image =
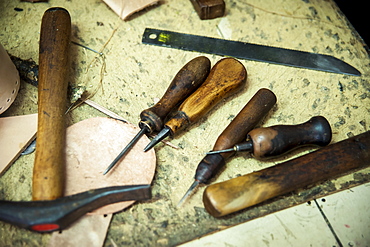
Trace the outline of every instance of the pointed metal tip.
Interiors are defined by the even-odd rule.
[[[355,70],[351,71],[352,72],[348,74],[356,76],[361,76],[362,75],[361,72],[354,68],[353,69]]]
[[[103,175],[106,175],[116,164],[120,157],[119,155],[106,169],[103,173]]]
[[[188,197],[194,190],[199,184],[199,181],[197,180],[195,180],[188,190],[182,198],[177,205],[177,209],[178,208],[182,205],[186,198],[188,198]]]
[[[111,167],[108,167],[103,173],[103,175],[105,175],[110,171]]]
[[[131,149],[142,136],[149,131],[148,128],[144,128],[146,127],[142,128],[141,129],[136,135],[126,146],[121,152],[112,162],[104,172],[103,175],[106,175],[118,162],[123,156],[131,150]]]
[[[206,153],[207,155],[210,154],[216,154],[220,153],[231,152],[236,151],[232,148],[230,149],[221,150],[215,151],[210,151]]]
[[[144,149],[144,152],[148,151],[161,141],[171,134],[171,131],[167,126],[160,131]]]
[[[157,144],[157,142],[154,138],[144,149],[144,152],[146,152],[150,150],[152,148]]]

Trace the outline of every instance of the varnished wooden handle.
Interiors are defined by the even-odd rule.
[[[352,170],[361,168],[369,165],[370,155],[370,131],[340,142],[333,144],[297,158],[277,165],[223,182],[208,186],[204,192],[203,197],[203,202],[206,209],[210,214],[216,217],[220,217],[246,208],[257,204],[267,200],[305,187],[309,185],[333,178],[347,173]]]
[[[327,119],[321,116],[316,116],[304,123],[296,125],[278,125],[269,127],[254,129],[248,135],[248,139],[252,140],[253,146],[253,156],[258,159],[274,157],[281,155],[293,149],[307,145],[327,146],[330,143],[332,135],[331,127]]]
[[[193,59],[186,64],[176,75],[169,86],[167,90],[161,99],[152,107],[142,111],[140,115],[142,123],[146,124],[153,131],[160,131],[163,127],[164,123],[164,119],[170,112],[173,108],[181,103],[187,97],[197,89],[206,79],[210,71],[211,64],[209,58],[202,56]]]
[[[262,119],[272,108],[276,102],[276,97],[274,93],[268,89],[263,88],[258,91],[244,107],[227,127],[221,134],[218,138],[213,148],[213,151],[228,149],[241,142],[245,139],[247,135]],[[227,153],[223,153],[221,154],[225,159],[233,154],[231,151]]]
[[[39,50],[39,75],[38,98],[38,125],[36,151],[34,164],[32,192],[33,200],[53,200],[63,195],[64,181],[64,158],[65,136],[65,118],[67,93],[68,79],[68,62],[71,31],[71,20],[68,11],[62,8],[51,8],[46,11],[42,19]]]
[[[263,88],[259,90],[243,108],[226,128],[217,139],[213,149],[215,151],[227,149],[231,148],[238,143],[245,139],[248,132],[254,128],[258,123],[276,103],[276,96],[272,91]],[[199,164],[196,171],[195,179],[203,183],[208,182],[225,164],[225,160],[233,154],[233,152],[226,152],[228,153],[212,154],[205,156]]]
[[[247,74],[245,67],[238,61],[232,58],[224,58],[217,62],[211,70],[205,82],[181,104],[176,115],[169,120],[166,124],[167,127],[171,129],[172,134],[196,121],[203,116],[224,98],[241,89],[245,85]]]

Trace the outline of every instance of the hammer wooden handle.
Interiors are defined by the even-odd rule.
[[[36,152],[33,173],[33,181],[32,190],[33,200],[53,200],[63,195],[64,181],[64,158],[65,136],[65,118],[67,93],[68,79],[68,62],[71,31],[71,20],[68,11],[62,8],[51,8],[45,12],[42,19],[39,50],[39,75],[38,98],[38,126]]]
[[[270,199],[321,181],[327,180],[347,173],[352,170],[361,168],[369,165],[370,155],[370,131],[340,142],[333,144],[297,158],[277,165],[223,182],[211,185],[204,191],[203,198],[203,202],[207,211],[212,215],[216,217],[222,216],[244,209]]]

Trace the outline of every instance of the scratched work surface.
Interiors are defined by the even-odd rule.
[[[139,113],[160,98],[176,73],[187,61],[203,54],[141,44],[141,37],[146,27],[242,41],[332,55],[349,63],[363,74],[359,77],[328,73],[242,60],[248,72],[248,84],[241,92],[225,100],[184,133],[170,141],[180,149],[175,149],[161,144],[156,147],[157,167],[153,185],[153,200],[136,204],[124,212],[114,215],[105,242],[105,246],[172,246],[218,230],[338,191],[370,181],[369,168],[278,198],[270,202],[221,219],[215,219],[206,212],[201,201],[203,186],[180,208],[176,208],[177,203],[193,181],[195,169],[205,152],[211,149],[217,137],[254,94],[262,87],[271,89],[277,96],[278,104],[260,125],[267,126],[277,124],[295,124],[303,122],[316,115],[323,115],[330,121],[333,131],[333,143],[370,130],[370,60],[361,40],[350,26],[333,1],[309,0],[271,0],[267,1],[249,0],[238,1],[226,0],[227,14],[223,18],[201,21],[189,1],[163,1],[158,5],[145,10],[124,23],[101,0],[71,1],[52,1],[35,4],[16,1],[0,1],[0,42],[9,53],[20,58],[38,60],[38,46],[41,17],[47,8],[55,6],[65,7],[70,13],[73,25],[72,41],[103,51],[104,57],[75,45],[71,48],[72,61],[70,81],[71,86],[86,87],[87,92],[96,93],[91,99],[135,124],[139,121]],[[31,200],[31,185],[34,154],[19,158],[0,179],[0,199],[11,200]],[[260,162],[243,155],[238,155],[230,159],[225,170],[216,178],[216,182],[225,180],[273,165],[308,152],[313,149],[305,149],[268,162]],[[44,246],[51,235],[32,233],[0,222],[0,246]],[[22,81],[20,92],[14,104],[3,116],[37,113],[37,88]],[[68,114],[68,120],[70,124],[92,117],[105,115],[87,105],[82,105]],[[206,55],[214,65],[221,57],[213,55]]]

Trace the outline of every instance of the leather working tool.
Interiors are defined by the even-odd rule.
[[[274,93],[268,89],[262,88],[256,93],[221,134],[218,138],[212,150],[222,150],[231,147],[237,143],[242,142],[249,131],[253,129],[272,108],[276,102],[276,97]],[[195,176],[195,180],[178,204],[179,207],[185,200],[200,183],[207,183],[224,165],[226,159],[230,157],[233,153],[229,152],[215,155],[211,154],[202,159],[197,168]]]
[[[68,79],[68,61],[71,32],[71,20],[68,11],[62,8],[51,8],[45,11],[42,20],[40,37],[39,56],[38,105],[38,124],[36,150],[33,173],[32,195],[34,200],[52,200],[57,198],[63,196],[64,176],[64,159],[65,133],[65,118],[67,93]]]
[[[166,122],[165,126],[149,144],[145,147],[144,151],[147,151],[169,135],[173,135],[180,130],[185,128],[202,117],[224,98],[240,90],[246,84],[247,73],[243,65],[238,61],[232,58],[224,58],[216,63],[211,70],[205,82],[181,104],[177,111],[171,119]]]
[[[232,57],[240,59],[244,59],[295,67],[323,71],[334,73],[345,74],[357,76],[362,75],[359,71],[350,65],[332,56],[295,50],[248,43],[214,38],[168,31],[148,28],[146,28],[142,38],[142,43],[190,51],[194,51]]]
[[[331,145],[324,147],[305,155],[271,167],[226,181],[208,186],[205,190],[203,196],[203,202],[206,209],[212,216],[219,217],[230,214],[273,198],[306,187],[306,186],[344,175],[352,171],[369,165],[370,155],[370,131],[366,132]]]
[[[149,134],[160,131],[163,127],[165,119],[171,111],[202,84],[208,75],[211,67],[209,59],[203,56],[201,56],[193,59],[184,66],[176,75],[169,86],[167,90],[160,100],[154,106],[142,111],[140,115],[141,120],[138,125],[141,129],[138,133],[130,142],[113,161],[104,172],[103,174],[107,174],[115,165],[132,147],[144,134]]]
[[[250,152],[255,158],[260,159],[275,157],[302,146],[310,145],[325,146],[330,143],[332,134],[331,128],[329,122],[323,116],[315,116],[306,122],[298,125],[278,125],[269,127],[253,129],[247,136],[247,141],[236,145],[229,149],[208,152],[207,154],[214,154],[228,152],[241,152],[245,151]]]
[[[114,203],[123,201],[151,199],[151,194],[150,185],[134,185],[130,186],[118,186],[102,188],[88,191],[81,193],[52,200],[32,201],[28,202],[24,201],[19,202],[5,201],[0,201],[0,220],[32,231],[41,232],[51,232],[64,229],[74,222],[82,216],[87,213],[103,206]]]

